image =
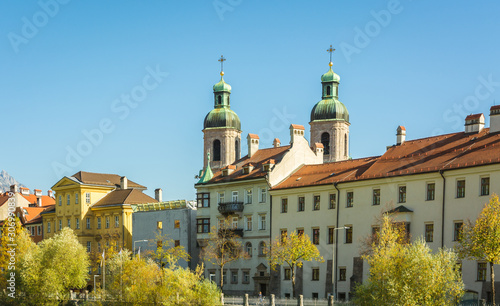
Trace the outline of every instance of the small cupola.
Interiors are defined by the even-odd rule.
[[[276,148],[280,147],[280,140],[277,138],[275,138],[273,142],[273,147]]]
[[[465,133],[477,133],[482,131],[484,127],[485,123],[485,119],[484,115],[481,113],[479,114],[472,114],[466,117],[465,120]]]

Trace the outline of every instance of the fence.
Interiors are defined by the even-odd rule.
[[[245,306],[335,306],[351,306],[355,305],[349,302],[334,301],[332,296],[328,299],[305,299],[300,294],[298,299],[284,298],[277,298],[272,294],[270,298],[263,297],[262,301],[259,297],[249,297],[248,293],[243,296],[227,296],[222,295],[221,299],[224,305]]]

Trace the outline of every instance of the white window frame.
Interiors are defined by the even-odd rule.
[[[253,229],[253,220],[251,215],[247,216],[245,216],[245,230],[248,231],[252,231]]]
[[[232,191],[232,195],[231,198],[232,202],[238,202],[238,191]]]
[[[115,216],[115,227],[119,227],[119,216]]]
[[[267,226],[266,214],[260,214],[259,217],[259,230],[266,230]]]
[[[67,205],[70,205],[71,199],[71,198],[70,194],[68,194],[66,195]]]
[[[245,204],[252,204],[253,200],[253,189],[251,188],[245,190]]]
[[[90,192],[86,192],[85,197],[86,195],[86,204],[90,204],[91,202],[91,196]]]
[[[224,203],[225,199],[225,192],[218,192],[218,204],[223,203]]]
[[[265,188],[259,188],[259,203],[265,203],[267,200],[267,189]]]

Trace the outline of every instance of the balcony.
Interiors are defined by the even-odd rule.
[[[234,228],[232,229],[227,229],[225,230],[219,229],[219,237],[228,236],[226,233],[232,233],[236,236],[241,237],[239,238],[243,237],[244,231],[244,229],[240,228]]]
[[[243,202],[231,201],[233,202],[229,202],[219,203],[218,208],[219,212],[222,214],[229,214],[238,212],[242,212],[244,208],[244,206]]]

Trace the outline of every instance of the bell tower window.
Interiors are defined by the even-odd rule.
[[[220,140],[216,139],[213,143],[213,161],[220,161],[221,159],[221,145]]]
[[[220,95],[217,97],[217,104],[220,105],[221,105],[222,101],[222,99]]]
[[[346,156],[348,155],[347,138],[347,134],[345,134],[344,137],[344,155]]]
[[[329,96],[331,95],[331,88],[332,87],[328,86],[326,88],[326,95]]]
[[[235,160],[238,160],[240,157],[239,146],[239,142],[237,138],[235,141]]]
[[[327,155],[329,154],[330,146],[330,137],[329,133],[325,132],[321,135],[321,143],[323,144],[324,148],[324,154]]]

